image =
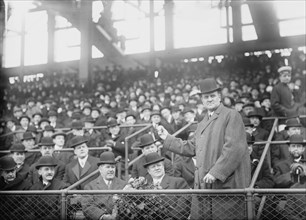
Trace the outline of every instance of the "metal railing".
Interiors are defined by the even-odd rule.
[[[282,217],[284,219],[302,219],[305,217],[306,193],[306,189],[261,189],[245,188],[247,189],[217,190],[141,190],[135,190],[131,191],[121,190],[72,190],[36,191],[4,191],[0,192],[0,214],[3,219],[60,219],[64,220],[69,219],[83,219],[94,216],[101,216],[101,211],[108,214],[113,214],[119,219],[230,219],[276,219]],[[258,202],[258,198],[267,197],[265,206],[261,207]],[[80,203],[76,204],[74,199],[78,199]]]

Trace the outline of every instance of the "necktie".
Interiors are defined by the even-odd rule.
[[[111,187],[111,181],[108,181],[107,186],[108,184],[108,189],[112,188]]]

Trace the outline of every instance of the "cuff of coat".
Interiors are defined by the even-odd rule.
[[[215,177],[217,179],[218,179],[223,182],[227,179],[227,177],[217,172],[212,169],[212,171],[211,169],[208,173]]]

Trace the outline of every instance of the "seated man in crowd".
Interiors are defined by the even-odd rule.
[[[40,150],[42,157],[47,156],[49,156],[54,158],[56,165],[54,168],[54,175],[53,173],[54,178],[59,180],[63,180],[65,169],[66,164],[63,163],[63,162],[56,159],[53,156],[54,150],[54,143],[52,138],[50,137],[44,137],[41,139],[41,143],[39,143],[40,149]],[[35,162],[30,168],[29,174],[28,178],[31,184],[34,185],[38,182],[39,182],[39,177],[40,175],[37,168],[36,169],[38,162]]]
[[[142,152],[144,155],[145,156],[149,154],[150,153],[159,151],[158,150],[158,148],[156,144],[157,141],[155,140],[154,142],[153,137],[151,134],[145,134],[140,137],[140,142],[138,146],[137,147],[141,148]],[[145,157],[143,157],[141,158],[133,164],[132,168],[132,172],[131,175],[133,178],[137,178],[141,176],[146,178],[150,178],[151,176],[148,174],[147,169],[145,169],[143,165],[144,165],[145,161]],[[165,171],[168,175],[173,176],[173,169],[171,161],[167,159],[165,159]]]
[[[70,151],[59,151],[65,148],[65,141],[67,134],[63,132],[59,131],[55,133],[52,136],[54,144],[54,151],[53,155],[56,159],[61,161],[65,164],[67,164],[71,162],[74,158],[74,154]]]
[[[116,164],[115,157],[114,153],[110,152],[103,152],[100,157],[100,161],[96,164],[100,167],[99,168],[100,175],[95,179],[89,183],[85,185],[84,190],[120,190],[124,188],[126,184],[125,181],[120,179],[115,176],[116,170]],[[113,199],[111,194],[107,195],[85,196],[82,201],[82,204],[84,215],[89,219],[105,220],[116,219],[116,214],[114,209],[114,204]]]
[[[24,145],[20,143],[16,143],[18,144],[13,144],[11,148],[10,147],[11,156],[14,160],[16,164],[16,171],[18,175],[25,179],[27,178],[29,173],[30,167],[29,165],[24,163],[25,161],[25,153],[27,152]]]
[[[99,161],[99,159],[88,154],[88,148],[87,144],[86,144],[88,140],[85,137],[81,136],[75,136],[71,141],[71,145],[70,147],[74,148],[74,154],[76,155],[76,159],[73,159],[70,163],[66,165],[64,177],[64,182],[69,183],[67,184],[71,185],[93,172],[98,168],[97,164]],[[79,185],[76,189],[84,189],[84,186],[91,181],[97,177],[97,175],[95,175]]]
[[[154,185],[158,186],[162,189],[189,189],[187,182],[183,178],[177,177],[173,177],[166,174],[165,171],[164,160],[165,158],[160,156],[157,152],[153,152],[145,156],[145,162],[144,166],[151,177],[148,181]],[[168,195],[162,198],[165,206],[169,208],[169,216],[171,216],[171,219],[187,219],[189,215],[190,209],[190,202],[188,196],[180,196]]]
[[[291,118],[286,121],[286,125],[285,130],[283,130],[275,135],[275,141],[285,141],[289,140],[291,136],[296,134],[299,135],[303,135],[303,139],[306,139],[305,134],[305,129],[301,124],[298,118]],[[274,169],[276,165],[277,164],[281,161],[284,160],[288,160],[290,157],[290,152],[289,152],[287,144],[275,144],[271,145],[271,158],[272,168]],[[304,157],[306,156],[306,152],[304,152]]]
[[[281,161],[280,161],[276,164],[274,169],[275,175],[275,183],[277,188],[288,188],[292,186],[294,182],[299,182],[296,180],[300,177],[299,176],[303,170],[301,167],[305,167],[306,165],[304,153],[305,151],[306,142],[304,141],[303,140],[303,136],[296,134],[290,137],[288,144],[289,151],[290,153],[290,157]]]
[[[269,132],[263,128],[262,127],[262,120],[263,116],[262,112],[258,109],[256,108],[255,110],[248,113],[247,117],[250,118],[250,121],[254,126],[252,135],[254,136],[256,141],[260,140],[265,141],[267,140],[269,136]]]
[[[5,157],[0,158],[0,191],[13,190],[26,190],[30,188],[30,183],[21,176],[17,174],[16,169],[17,164],[15,162],[13,158],[8,156],[3,156]]]
[[[25,147],[26,150],[31,150],[36,148],[35,143],[35,138],[32,134],[31,132],[24,132],[22,137],[21,142]],[[40,155],[35,152],[26,152],[25,157],[25,164],[28,164],[30,166],[34,163],[39,159]]]
[[[265,158],[260,171],[258,175],[257,179],[254,186],[256,188],[273,188],[274,186],[273,176],[272,175],[269,168],[267,160]],[[252,179],[260,159],[260,156],[259,158],[257,157],[258,153],[254,152],[257,151],[256,145],[254,145],[255,140],[254,136],[253,136],[248,133],[246,133],[247,142],[251,160],[251,169]]]

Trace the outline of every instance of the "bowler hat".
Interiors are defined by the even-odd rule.
[[[42,146],[54,146],[55,145],[52,138],[50,137],[42,137],[42,138],[39,144],[37,145]]]
[[[100,109],[98,107],[94,107],[93,106],[92,111],[98,111],[100,114]]]
[[[255,140],[255,137],[249,133],[247,131],[246,133],[246,139],[248,144],[254,144]]]
[[[107,122],[107,127],[109,128],[114,127],[119,125],[117,121],[118,120],[112,119]]]
[[[134,111],[128,111],[125,118],[132,116],[135,120],[136,119],[136,115]]]
[[[46,122],[50,123],[50,122],[47,118],[43,118],[39,121],[38,125],[39,123],[39,127],[42,122]]]
[[[286,126],[285,129],[288,129],[290,127],[302,127],[302,126],[297,118],[290,118],[292,119],[288,119],[286,122]]]
[[[43,166],[53,166],[53,167],[57,166],[57,164],[55,158],[54,158],[51,156],[42,156],[38,161],[36,164],[35,168],[38,169]]]
[[[73,112],[71,116],[71,120],[72,119],[80,120],[81,118],[81,114],[78,112]]]
[[[31,125],[29,125],[26,131],[29,132],[37,133],[37,130],[35,126]]]
[[[182,113],[185,114],[189,112],[193,113],[194,114],[195,113],[193,109],[189,107],[185,107]]]
[[[54,127],[50,125],[46,125],[44,128],[44,131],[53,131],[54,133]]]
[[[256,109],[254,110],[249,112],[247,116],[248,118],[253,117],[257,117],[261,120],[263,116],[262,112],[258,109]]]
[[[292,69],[292,67],[288,66],[283,66],[278,69],[278,73],[280,74],[284,72],[288,72],[287,71],[291,73]]]
[[[23,110],[19,107],[15,106],[13,112],[15,112],[13,113],[18,112]]]
[[[207,78],[205,79],[200,81],[199,86],[200,84],[200,93],[198,94],[204,94],[211,93],[216,91],[220,91],[221,89],[221,87],[219,87],[215,79],[213,78]]]
[[[70,147],[73,148],[78,146],[84,143],[87,143],[88,141],[88,139],[83,136],[76,136],[71,139],[71,143]]]
[[[247,102],[249,103],[245,103],[243,106],[243,108],[248,107],[254,107],[255,109],[255,106],[253,102]]]
[[[178,105],[176,105],[171,108],[172,113],[175,112],[181,112],[181,110]]]
[[[34,139],[36,138],[32,135],[32,132],[26,131],[25,133],[24,131],[21,141],[25,140]]]
[[[71,129],[75,129],[79,130],[83,128],[83,123],[81,121],[77,120],[73,121],[71,125]]]
[[[36,112],[32,114],[32,118],[34,118],[34,116],[38,115],[42,117],[43,117],[42,113],[40,112]]]
[[[27,115],[22,115],[19,119],[20,122],[22,119],[23,118],[27,118],[30,123],[30,117]]]
[[[25,150],[25,146],[21,143],[15,143],[17,144],[13,144],[10,148],[10,152],[12,153],[13,152],[27,152],[27,150]]]
[[[147,162],[143,165],[146,169],[146,167],[152,164],[157,163],[164,160],[164,157],[161,157],[158,153],[154,152],[152,152],[145,156],[145,162]]]
[[[57,112],[53,110],[50,110],[48,113],[48,117],[55,116],[57,116]]]
[[[253,127],[255,126],[251,123],[249,118],[245,117],[243,117],[243,122],[245,127]]]
[[[141,111],[142,112],[145,110],[150,110],[151,112],[151,106],[147,105],[143,105]]]
[[[68,135],[64,132],[62,131],[59,131],[55,132],[52,136],[52,138],[55,138],[57,136],[62,136],[66,137]]]
[[[161,116],[160,112],[156,110],[153,110],[150,115],[150,117],[155,116],[153,115],[157,115]]]
[[[115,156],[113,152],[109,151],[107,151],[103,152],[100,156],[100,160],[97,164],[98,166],[102,164],[116,164]]]
[[[87,116],[87,118],[86,116],[84,122],[95,123],[95,121],[91,116]]]
[[[306,145],[306,143],[303,139],[303,135],[295,134],[291,136],[290,136],[288,144],[299,144]]]
[[[0,170],[4,170],[7,171],[12,170],[16,168],[16,163],[13,158],[8,156],[3,156],[5,157],[0,158]]]
[[[145,134],[141,136],[140,139],[140,145],[137,147],[142,148],[144,147],[152,144],[156,142],[158,140],[154,140],[152,135],[150,134]]]
[[[83,110],[87,108],[91,110],[92,110],[92,109],[91,105],[87,105],[89,104],[85,105],[84,105],[82,109],[82,111],[85,111]]]

